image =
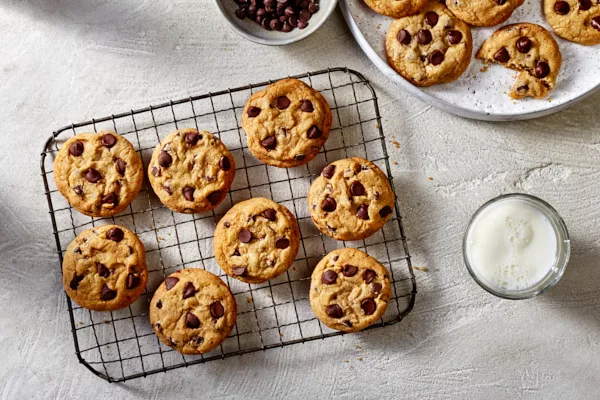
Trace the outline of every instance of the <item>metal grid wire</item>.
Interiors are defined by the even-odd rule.
[[[322,93],[330,104],[333,115],[333,125],[329,139],[318,156],[306,165],[288,170],[264,165],[254,158],[248,150],[244,133],[240,126],[244,103],[253,92],[263,89],[270,81],[193,97],[68,126],[57,131],[49,138],[41,155],[41,168],[60,264],[67,246],[83,230],[103,224],[119,224],[135,232],[146,246],[149,275],[147,287],[141,298],[127,308],[111,312],[95,312],[80,307],[66,297],[76,353],[80,362],[97,375],[111,382],[116,382],[236,355],[344,334],[330,329],[318,322],[311,310],[308,297],[311,272],[323,255],[339,247],[356,247],[372,255],[390,270],[393,293],[385,317],[368,329],[395,324],[411,311],[415,302],[416,284],[397,201],[393,218],[378,232],[367,240],[340,242],[320,234],[312,222],[307,208],[306,197],[310,184],[327,164],[342,158],[358,156],[371,160],[384,170],[393,184],[375,91],[360,73],[344,68],[333,68],[296,76]],[[139,195],[123,213],[111,218],[90,218],[72,209],[55,187],[52,168],[59,147],[71,136],[85,131],[114,130],[132,142],[142,158],[146,171],[154,146],[171,131],[185,127],[194,127],[214,132],[230,150],[237,166],[236,177],[226,200],[211,212],[192,215],[174,213],[159,202],[146,180]],[[230,336],[217,348],[203,355],[183,355],[161,343],[152,331],[149,320],[149,303],[153,293],[166,276],[178,269],[189,267],[205,269],[221,277],[230,287],[238,305],[237,323]],[[296,260],[286,273],[264,284],[246,284],[226,276],[215,261],[212,244],[214,229],[218,220],[233,204],[252,197],[267,197],[289,208],[295,215],[300,226],[301,244]]]

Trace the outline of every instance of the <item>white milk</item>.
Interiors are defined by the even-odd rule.
[[[506,198],[491,204],[482,210],[474,219],[469,230],[466,243],[466,254],[472,271],[481,281],[492,289],[507,291],[527,289],[539,283],[554,267],[557,256],[558,237],[552,225],[546,216],[534,206],[520,198]]]

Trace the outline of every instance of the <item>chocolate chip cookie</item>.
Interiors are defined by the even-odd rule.
[[[59,191],[75,209],[88,216],[101,217],[112,216],[124,210],[135,198],[140,191],[143,179],[143,166],[140,158],[130,142],[114,132],[104,131],[97,133],[82,133],[75,136],[66,141],[59,151],[54,162],[54,178]]]
[[[393,213],[395,198],[388,180],[384,173],[373,163],[361,158],[357,157],[335,161],[323,169],[321,174],[311,185],[308,195],[308,207],[313,221],[321,232],[337,240],[358,240],[371,236],[384,225]]]
[[[505,26],[497,31],[483,43],[476,56],[486,62],[498,63],[508,68],[520,71],[516,81],[508,95],[515,99],[521,99],[525,97],[544,98],[554,86],[560,69],[562,57],[558,45],[550,33],[539,25],[528,23],[519,23]]]
[[[162,342],[184,354],[200,354],[205,353],[216,347],[226,339],[235,324],[236,319],[237,307],[235,300],[227,285],[221,279],[207,271],[195,267],[174,272],[162,283],[153,295],[150,306],[150,320],[153,329]]]
[[[295,167],[306,163],[316,156],[329,136],[332,122],[332,116],[330,108],[326,100],[320,93],[301,81],[294,79],[283,79],[252,95],[245,105],[242,117],[242,126],[247,135],[248,146],[253,155],[266,164],[284,168]]]
[[[471,31],[468,25],[454,16],[445,6],[433,0],[417,14],[395,20],[391,24],[387,33],[385,45],[388,62],[392,68],[414,85],[423,87],[452,81],[458,78],[468,67],[472,52],[472,40]]]
[[[567,40],[585,45],[595,45],[600,44],[600,1],[596,0],[543,0],[543,7],[544,13],[548,22],[556,34]]]
[[[428,0],[364,0],[369,7],[377,13],[395,18],[398,18],[411,15],[417,12],[427,4]]]
[[[326,255],[318,264],[312,273],[310,291],[310,301],[313,311],[319,320],[330,328],[348,332],[357,332],[369,326],[381,318],[385,312],[392,292],[389,274],[386,268],[374,258],[359,250],[351,248],[346,248],[333,251]]]
[[[280,275],[288,269],[295,259],[299,246],[299,228],[293,214],[285,207],[266,198],[254,198],[239,203],[232,207],[221,219],[217,225],[214,236],[214,247],[216,260],[222,269],[231,277],[250,283],[261,283]]]
[[[83,308],[99,311],[111,311],[126,307],[133,303],[143,292],[148,278],[144,246],[134,233],[123,227],[115,225],[104,225],[85,230],[70,243],[64,255],[62,268],[64,288],[68,296]]]
[[[447,0],[445,4],[456,17],[469,24],[475,26],[493,26],[505,22],[511,16],[515,9],[521,6],[525,0]]]
[[[155,148],[148,169],[150,183],[161,202],[174,211],[182,213],[198,213],[211,210],[224,200],[235,176],[235,164],[233,158],[225,145],[208,131],[199,132],[195,129],[180,129],[166,136]]]

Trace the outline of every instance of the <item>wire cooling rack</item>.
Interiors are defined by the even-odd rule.
[[[97,375],[111,382],[117,382],[236,355],[341,335],[321,324],[312,313],[308,297],[311,272],[323,255],[339,247],[356,247],[372,255],[390,270],[393,294],[384,317],[369,329],[395,324],[411,311],[415,302],[416,283],[397,201],[394,216],[381,230],[368,239],[350,242],[339,242],[320,234],[312,222],[307,209],[306,198],[310,184],[327,164],[338,159],[355,156],[369,159],[385,171],[393,184],[375,90],[360,73],[346,68],[333,68],[295,76],[321,92],[330,104],[333,114],[333,124],[330,136],[320,154],[306,165],[288,170],[263,165],[249,153],[240,121],[244,104],[253,92],[263,89],[270,81],[188,98],[67,126],[55,132],[47,141],[41,156],[41,168],[60,264],[67,246],[83,230],[102,224],[118,224],[129,228],[139,236],[146,248],[149,277],[145,293],[130,307],[111,312],[95,312],[80,307],[66,297],[76,353],[80,362]],[[174,213],[160,203],[146,181],[139,195],[124,213],[109,218],[90,218],[72,209],[56,188],[53,176],[53,162],[59,148],[69,137],[81,132],[113,130],[130,140],[142,158],[146,171],[154,146],[171,131],[186,127],[194,127],[214,132],[228,147],[235,160],[236,176],[227,199],[211,212],[192,215]],[[214,229],[219,218],[235,203],[253,197],[269,197],[289,208],[297,218],[301,234],[301,246],[296,260],[286,273],[264,284],[246,284],[226,276],[215,262],[212,243]],[[203,355],[183,355],[162,344],[152,331],[149,320],[149,302],[158,285],[173,271],[186,267],[206,269],[219,276],[230,286],[238,305],[237,323],[230,336],[217,348]]]

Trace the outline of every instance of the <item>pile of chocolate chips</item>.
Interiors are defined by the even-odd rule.
[[[285,32],[290,32],[295,28],[302,29],[306,28],[312,15],[319,11],[318,0],[233,0],[239,5],[235,12],[236,16],[241,19],[247,18],[261,25],[264,29]]]

